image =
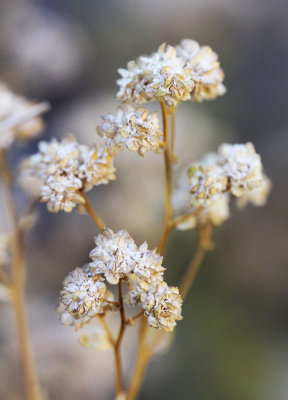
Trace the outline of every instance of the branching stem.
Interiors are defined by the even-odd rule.
[[[12,250],[12,269],[11,273],[12,277],[10,286],[12,298],[12,305],[14,313],[19,345],[20,356],[25,386],[27,400],[41,400],[43,399],[37,377],[29,332],[25,302],[26,268],[25,262],[24,239],[24,233],[20,226],[20,219],[17,206],[14,199],[13,186],[13,182],[6,159],[6,155],[3,150],[0,154],[0,172],[3,183],[3,188],[6,199],[6,204],[7,214],[9,214],[13,231]]]
[[[105,228],[105,224],[96,212],[89,201],[84,191],[83,192],[82,190],[81,195],[85,203],[85,207],[87,211],[100,230],[103,231]]]

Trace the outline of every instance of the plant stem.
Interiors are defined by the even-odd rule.
[[[115,346],[115,341],[111,332],[104,318],[100,313],[97,317],[105,331],[107,335],[107,337],[112,346]]]
[[[210,237],[213,229],[211,224],[199,228],[198,232],[198,236],[197,245],[196,251],[188,267],[180,285],[180,293],[183,299],[185,298],[190,288],[193,283],[201,265],[204,257],[206,253],[211,247]]]
[[[123,279],[121,279],[120,278],[118,286],[119,296],[120,310],[119,308],[120,316],[120,326],[119,331],[114,347],[115,362],[116,368],[116,391],[117,395],[122,393],[123,391],[123,374],[121,358],[121,345],[123,337],[125,332],[126,324],[126,319],[124,306],[123,301]]]
[[[172,185],[172,175],[171,160],[169,144],[168,119],[169,115],[166,109],[164,102],[161,102],[161,108],[163,121],[164,147],[164,155],[165,177],[165,216],[164,225],[160,241],[158,248],[158,252],[162,255],[164,253],[172,227],[172,207],[171,203]]]
[[[207,251],[211,249],[211,244],[210,240],[213,229],[210,224],[201,227],[198,231],[198,242],[196,251],[184,276],[180,285],[180,292],[183,299],[187,294],[189,289],[193,283],[205,255]],[[138,394],[146,372],[149,363],[154,354],[155,350],[160,342],[165,333],[162,330],[155,338],[154,342],[147,348],[143,342],[139,344],[138,358],[133,377],[129,388],[127,400],[135,400]]]
[[[164,146],[164,156],[165,178],[165,214],[164,225],[160,241],[158,247],[158,251],[160,255],[164,254],[171,231],[173,227],[173,213],[171,201],[172,189],[172,158],[173,154],[171,154],[170,149],[168,125],[169,114],[165,106],[165,102],[160,102],[163,122]],[[147,330],[147,325],[144,315],[140,321],[140,325],[139,340],[136,365],[130,384],[128,392],[128,400],[134,400],[138,394],[149,362],[153,354],[145,343],[145,341]],[[175,112],[172,113],[172,126],[171,149],[174,149],[175,137]]]
[[[81,195],[85,202],[85,206],[87,211],[96,224],[102,232],[104,230],[106,226],[105,225],[101,218],[98,215],[93,208],[86,195],[84,192],[81,192]]]
[[[172,112],[171,117],[171,162],[173,163],[175,156],[174,149],[175,151],[175,145],[176,129],[175,131],[176,125],[176,110]]]
[[[5,152],[0,152],[0,172],[7,202],[7,212],[10,216],[11,222],[13,229],[12,258],[12,282],[10,286],[12,295],[12,305],[14,313],[19,345],[20,356],[27,398],[29,400],[41,400],[43,399],[38,381],[31,344],[26,312],[25,301],[26,267],[25,262],[24,239],[24,233],[20,227],[18,210],[14,199],[12,178],[6,161]]]

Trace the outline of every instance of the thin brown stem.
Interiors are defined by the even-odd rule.
[[[211,225],[206,225],[198,230],[198,242],[196,251],[186,272],[180,284],[180,292],[183,298],[187,295],[189,289],[193,283],[205,255],[207,251],[211,249],[211,244],[210,240],[213,229]],[[148,349],[143,340],[139,347],[138,357],[133,377],[130,383],[127,400],[135,400],[138,394],[146,372],[149,363],[155,352],[158,345],[161,341],[165,333],[162,331],[157,334],[154,341]]]
[[[123,279],[120,279],[118,285],[119,297],[120,309],[119,307],[120,317],[120,326],[117,338],[115,342],[114,350],[116,370],[116,391],[117,395],[122,393],[123,391],[123,373],[121,357],[121,345],[123,337],[125,332],[126,324],[126,318],[124,306],[123,301]]]
[[[176,129],[175,131],[176,125],[176,109],[172,112],[171,117],[171,162],[173,163],[175,160],[175,147]]]
[[[126,320],[126,325],[133,325],[136,319],[137,319],[143,316],[144,314],[144,310],[141,310],[140,312],[134,315]]]
[[[103,299],[103,302],[105,302],[112,305],[119,306],[120,306],[120,303],[118,302],[112,301],[107,299]]]
[[[164,155],[165,177],[165,216],[164,225],[160,241],[158,248],[158,252],[162,255],[164,254],[165,250],[172,227],[172,207],[171,203],[172,185],[172,173],[169,140],[168,123],[168,119],[169,115],[166,109],[164,102],[160,102],[161,106],[163,122],[163,130],[165,147],[164,148]]]
[[[84,192],[81,192],[81,195],[85,203],[85,207],[87,211],[93,220],[102,232],[105,228],[105,225],[101,218],[98,215],[93,208],[86,195]]]
[[[12,178],[7,164],[4,152],[0,152],[0,172],[3,183],[3,189],[5,193],[7,213],[9,214],[13,231],[12,250],[12,281],[10,286],[12,298],[12,305],[14,313],[19,345],[20,356],[27,398],[29,400],[41,400],[43,399],[38,381],[31,344],[26,311],[25,302],[26,268],[25,262],[24,239],[24,233],[20,226],[20,219],[16,203],[14,199]]]
[[[97,317],[102,326],[105,331],[107,335],[107,337],[112,346],[115,346],[115,341],[109,327],[108,326],[104,318],[101,314],[98,314]]]
[[[205,225],[198,230],[198,239],[196,251],[182,280],[180,286],[180,293],[183,299],[187,294],[189,289],[193,283],[201,265],[204,257],[207,251],[211,248],[211,244],[210,240],[213,228],[210,224],[209,225]]]
[[[165,102],[160,102],[162,114],[163,124],[164,146],[164,156],[165,178],[165,214],[164,225],[158,247],[158,252],[162,255],[164,254],[171,231],[173,227],[173,222],[172,218],[173,216],[171,200],[172,188],[172,161],[170,149],[169,130],[168,132],[169,113],[166,109]],[[151,353],[145,342],[147,330],[147,325],[146,320],[143,315],[140,321],[138,352],[135,369],[128,390],[128,400],[134,400],[138,394],[149,361],[151,357]],[[175,138],[174,123],[172,120],[172,134],[174,138],[171,138],[171,150],[174,145]]]

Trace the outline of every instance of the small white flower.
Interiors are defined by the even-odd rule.
[[[90,148],[84,145],[81,145],[71,136],[59,142],[54,139],[50,142],[40,142],[39,147],[39,153],[31,156],[22,163],[21,167],[23,179],[20,178],[21,186],[31,195],[38,195],[40,186],[40,200],[47,203],[48,210],[52,212],[57,212],[61,210],[69,212],[77,205],[81,205],[84,201],[80,191],[90,191],[94,185],[106,184],[111,180],[115,179],[115,171],[112,158],[104,148]],[[36,190],[33,189],[32,194],[28,184],[34,181]]]
[[[104,274],[108,282],[113,285],[118,283],[120,278],[126,278],[129,273],[131,273],[134,267],[138,249],[133,239],[126,230],[121,230],[115,233],[110,229],[105,229],[103,233],[98,235],[95,239],[95,248],[90,252],[90,256],[93,261],[89,265],[90,274]]]
[[[0,149],[7,149],[16,139],[25,140],[31,139],[40,134],[44,126],[43,122],[39,115],[48,109],[48,105],[43,103],[35,105],[24,98],[16,95],[4,84],[0,82]]]
[[[122,77],[117,82],[120,88],[117,97],[125,102],[133,102],[140,105],[144,102],[157,100],[164,101],[168,107],[175,107],[178,102],[185,101],[190,99],[190,93],[194,87],[194,83],[190,76],[191,70],[185,67],[185,63],[183,59],[177,56],[175,48],[164,43],[159,47],[158,51],[149,56],[140,56],[137,61],[130,61],[127,65],[127,69],[119,69],[118,71]]]
[[[71,324],[71,319],[69,319],[68,314],[76,320],[84,318],[91,318],[103,312],[102,305],[106,290],[106,286],[102,281],[104,279],[96,275],[92,278],[85,273],[83,269],[79,268],[75,268],[65,279],[63,283],[63,289],[61,292],[60,304],[63,306],[58,307],[58,312],[62,313],[61,319],[64,324],[69,325]]]
[[[208,46],[200,46],[196,41],[189,39],[183,39],[178,46],[176,46],[177,55],[185,61],[185,67],[191,69],[191,76],[194,82],[194,89],[191,94],[193,101],[198,102],[214,99],[218,96],[225,94],[226,90],[225,86],[223,85],[224,73],[220,66],[217,54]]]
[[[147,151],[151,150],[158,151],[160,144],[160,138],[163,134],[161,131],[158,118],[157,113],[149,114],[148,111],[142,108],[135,109],[133,106],[125,105],[118,108],[115,115],[109,114],[102,117],[102,124],[96,128],[99,134],[105,141],[108,151],[114,154],[118,153],[121,149],[126,148],[132,151],[137,151],[139,155],[144,156]]]
[[[182,319],[181,313],[182,305],[182,299],[179,293],[178,288],[174,287],[170,287],[164,282],[163,282],[156,286],[151,286],[150,290],[146,294],[142,296],[142,306],[145,311],[145,314],[147,317],[148,324],[153,327],[163,329],[168,332],[171,332],[174,328],[177,321]]]
[[[176,217],[177,229],[189,229],[207,223],[211,223],[216,226],[224,222],[229,216],[229,203],[232,196],[237,198],[237,205],[242,208],[249,202],[257,206],[264,205],[271,188],[271,183],[264,173],[260,156],[256,153],[254,147],[251,143],[234,145],[226,144],[220,146],[217,153],[210,153],[206,155],[198,162],[193,163],[178,181],[178,185],[173,194],[173,206]]]

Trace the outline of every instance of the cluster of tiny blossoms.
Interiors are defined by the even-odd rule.
[[[128,105],[119,106],[115,115],[109,114],[102,117],[102,124],[97,127],[97,131],[104,140],[108,150],[110,153],[115,154],[124,148],[126,148],[132,151],[137,151],[139,155],[144,156],[146,152],[150,150],[159,151],[160,147],[160,139],[163,135],[161,130],[157,113],[149,114],[148,111],[143,108],[136,109],[132,106]]]
[[[25,160],[22,165],[22,186],[27,182],[26,188],[29,193],[30,188],[31,178],[38,180],[38,185],[40,189],[40,201],[47,202],[47,209],[52,212],[57,212],[61,210],[69,212],[77,205],[81,205],[84,201],[81,193],[91,190],[94,185],[106,184],[111,180],[115,180],[115,171],[112,158],[105,148],[90,148],[85,145],[81,145],[71,136],[59,142],[55,138],[50,142],[40,142],[39,147],[39,152]]]
[[[249,202],[257,206],[264,205],[270,190],[270,181],[264,173],[261,158],[256,152],[252,143],[245,144],[224,144],[220,146],[217,153],[208,153],[198,162],[193,163],[179,180],[177,189],[174,192],[173,199],[175,212],[178,216],[178,229],[188,229],[197,225],[209,222],[215,225],[219,225],[229,217],[229,204],[231,196],[237,197],[237,203],[240,207],[245,205]],[[187,214],[187,218],[180,217]]]
[[[172,331],[178,320],[182,319],[181,314],[182,299],[177,288],[168,286],[163,280],[164,269],[162,265],[162,257],[154,250],[150,252],[146,242],[138,248],[132,238],[126,230],[121,230],[116,233],[106,228],[103,233],[95,238],[95,247],[90,254],[92,262],[84,266],[82,270],[78,268],[69,275],[64,282],[64,286],[61,297],[59,310],[62,322],[71,325],[71,317],[75,319],[91,317],[102,312],[101,304],[105,301],[105,285],[102,281],[104,276],[110,285],[118,284],[120,279],[128,281],[128,293],[125,300],[134,306],[139,305],[143,309],[149,325],[158,328],[162,328],[167,331]]]
[[[218,61],[218,56],[210,47],[206,46],[200,47],[196,41],[188,39],[183,39],[180,44],[174,47],[169,45],[163,44],[159,47],[158,51],[148,56],[141,56],[135,61],[130,61],[127,65],[127,69],[118,69],[121,77],[117,82],[120,88],[116,97],[126,102],[131,102],[140,105],[145,102],[157,100],[164,102],[168,108],[175,108],[179,102],[191,100],[198,102],[204,100],[213,99],[225,93],[225,88],[223,84],[224,74]]]
[[[5,150],[9,148],[16,139],[25,140],[32,139],[43,130],[43,121],[39,116],[48,106],[44,104],[40,105],[35,105],[24,98],[16,95],[4,84],[0,82],[0,149]]]

